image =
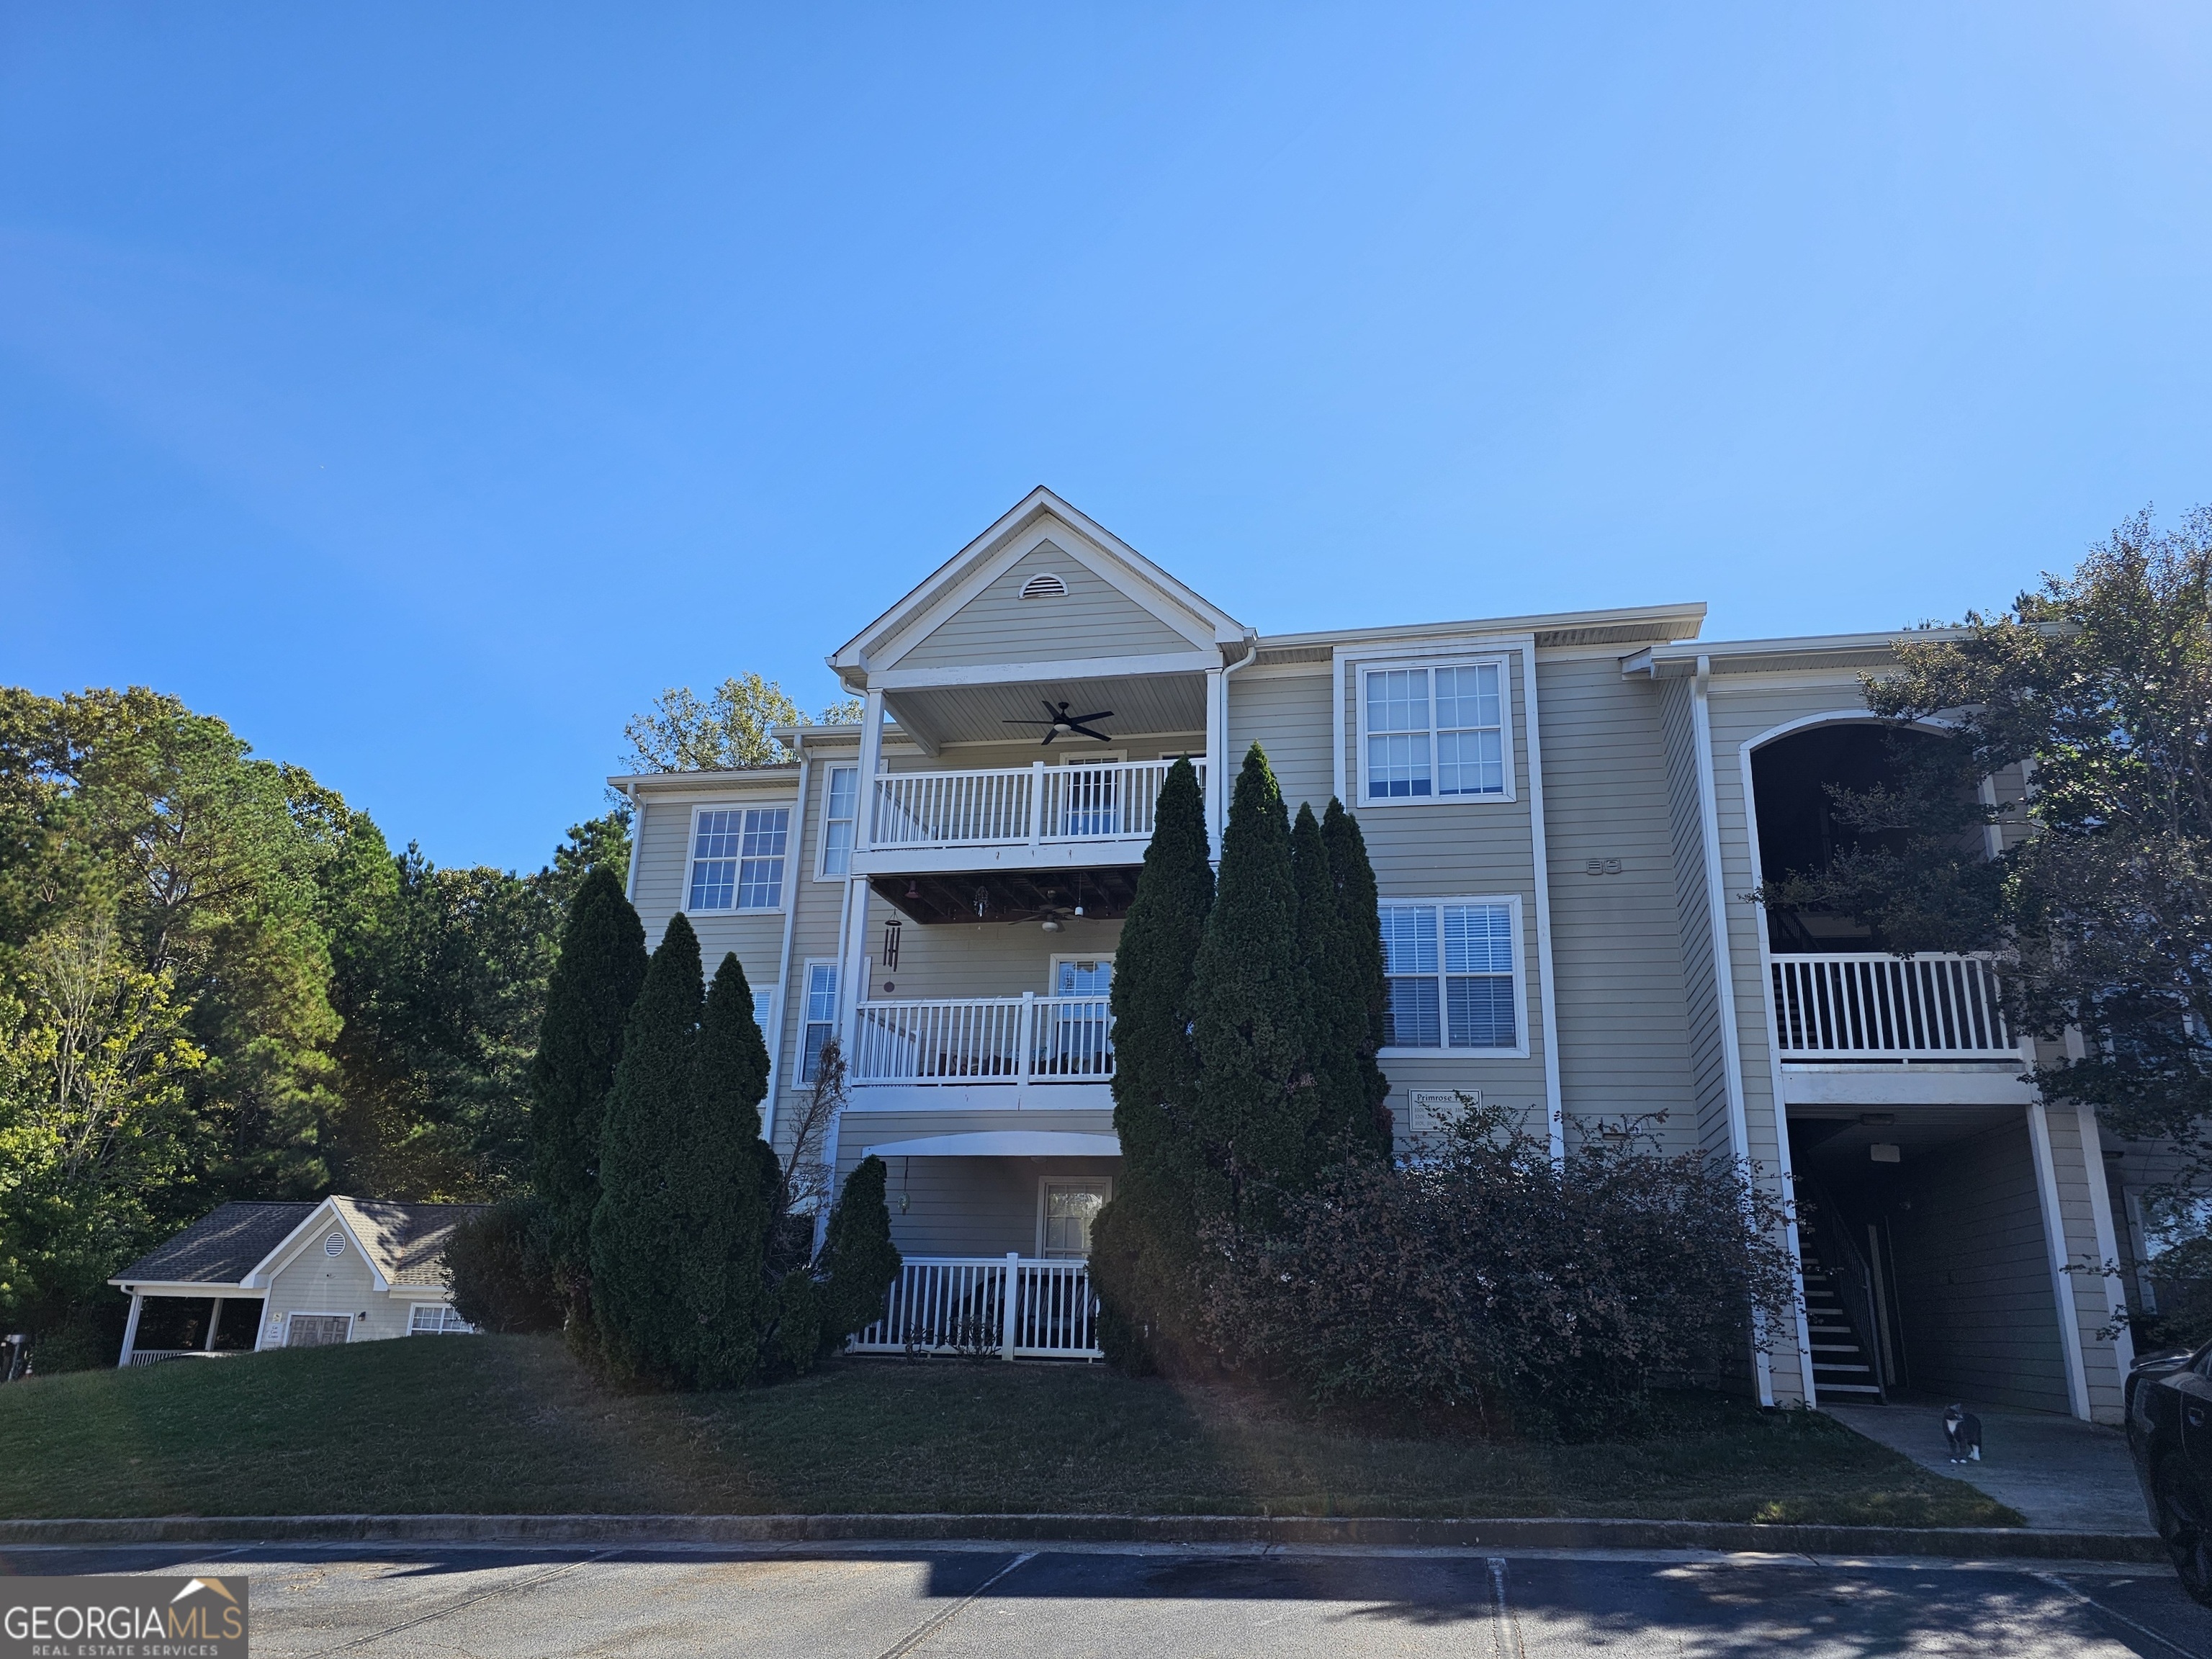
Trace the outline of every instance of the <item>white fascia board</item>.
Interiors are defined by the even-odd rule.
[[[1741,674],[1762,672],[1759,664],[1778,658],[1829,656],[1838,659],[1838,669],[1847,659],[1881,659],[1890,658],[1899,642],[1944,643],[1971,637],[1970,629],[1943,629],[1688,644],[1657,644],[1620,659],[1623,675],[1666,678],[1693,676],[1699,656],[1709,659],[1712,673]]]
[[[1418,642],[1429,637],[1452,638],[1532,635],[1583,629],[1675,622],[1684,629],[1674,638],[1693,639],[1708,610],[1703,603],[1684,604],[1405,624],[1373,628],[1258,635],[1255,647],[1261,652],[1320,645],[1360,652],[1373,647],[1394,648],[1404,641]]]
[[[2024,1107],[2039,1098],[2012,1068],[1954,1071],[1918,1065],[1811,1070],[1784,1064],[1782,1091],[1786,1104],[1899,1108],[1962,1106]]]
[[[797,763],[756,768],[681,771],[611,777],[605,781],[635,801],[640,793],[669,794],[708,793],[725,795],[735,789],[773,790],[789,794],[795,788],[799,769]]]
[[[902,670],[895,667],[873,671],[868,677],[869,688],[888,692],[1025,683],[1133,678],[1179,673],[1201,673],[1220,666],[1217,652],[1209,650],[1004,664],[966,665]]]
[[[258,1296],[262,1292],[245,1281],[166,1281],[113,1277],[106,1281],[110,1285],[129,1292],[149,1296],[192,1297],[218,1297],[228,1291],[240,1297]]]

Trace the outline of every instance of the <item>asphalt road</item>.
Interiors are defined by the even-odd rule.
[[[272,1547],[198,1553],[178,1547],[0,1550],[0,1574],[122,1572],[240,1574],[250,1578],[254,1655],[481,1656],[743,1654],[748,1659],[1027,1659],[1027,1656],[1269,1656],[1271,1659],[1413,1655],[1504,1659],[1553,1655],[1813,1656],[2212,1654],[2212,1620],[2160,1571],[1614,1552],[1496,1556],[1439,1550],[1371,1553],[1199,1548],[829,1546],[750,1549],[552,1550]]]

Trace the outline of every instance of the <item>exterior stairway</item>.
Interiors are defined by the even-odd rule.
[[[1879,1402],[1885,1398],[1873,1354],[1868,1352],[1852,1325],[1832,1276],[1808,1248],[1803,1255],[1803,1277],[1814,1385],[1819,1397],[1849,1396]]]

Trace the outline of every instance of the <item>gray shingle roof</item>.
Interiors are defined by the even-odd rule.
[[[223,1205],[115,1275],[120,1282],[236,1284],[311,1214],[318,1206],[313,1202],[234,1201]]]
[[[317,1211],[318,1203],[239,1201],[225,1204],[114,1276],[112,1283],[176,1283],[236,1285]],[[455,1226],[487,1206],[476,1204],[406,1203],[334,1196],[330,1201],[389,1284],[432,1285],[442,1283],[441,1257]]]

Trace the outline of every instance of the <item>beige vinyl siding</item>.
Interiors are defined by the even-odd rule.
[[[1090,570],[1062,549],[1048,541],[1034,549],[899,657],[895,665],[902,669],[1146,655],[1209,648],[1181,634]],[[1069,590],[1064,597],[1022,600],[1019,590],[1032,576],[1048,572],[1060,575]]]
[[[1705,852],[1705,817],[1698,779],[1693,682],[1680,678],[1639,689],[1659,704],[1666,756],[1669,842],[1674,865],[1685,1012],[1684,1036],[1699,1145],[1705,1151],[1729,1156],[1732,1149],[1724,1052],[1725,1036],[1719,1013]]]
[[[894,1000],[1018,996],[1027,991],[1043,994],[1048,990],[1050,959],[1056,956],[1112,956],[1119,944],[1121,920],[1069,919],[1059,934],[1045,934],[1037,922],[902,923],[899,967],[895,971],[881,966],[883,923],[900,914],[878,897],[872,901],[867,953],[872,960],[871,1000]],[[895,992],[884,993],[886,981],[896,986]]]
[[[2028,1409],[2065,1413],[2069,1403],[2027,1130],[2023,1121],[1932,1152],[1903,1167],[1911,1208],[1892,1212],[1906,1366],[1913,1389]]]
[[[1060,737],[1049,746],[1042,744],[1043,727],[1030,728],[1034,735],[1001,744],[964,743],[948,745],[935,758],[911,753],[887,758],[883,770],[892,773],[984,770],[1026,768],[1038,763],[1054,766],[1103,760],[1108,753],[1121,753],[1131,763],[1204,752],[1203,731],[1125,738],[1115,737],[1105,744]],[[1070,711],[1078,714],[1105,706],[1098,702],[1079,703]],[[1039,720],[1044,719],[1043,708],[1034,702],[1028,706]],[[1101,727],[1110,732],[1116,720]]]
[[[1648,687],[1624,681],[1612,657],[1540,657],[1538,669],[1556,1014],[1559,1024],[1563,1102],[1571,1124],[1666,1114],[1655,1130],[1669,1150],[1687,1150],[1698,1145],[1697,1097],[1690,1068],[1681,949],[1682,934],[1660,710]],[[1620,873],[1589,874],[1589,864],[1618,859]]]
[[[323,1240],[331,1232],[347,1232],[342,1223],[326,1218],[276,1274],[268,1293],[262,1328],[264,1342],[272,1346],[284,1344],[289,1327],[280,1322],[293,1312],[354,1315],[367,1310],[368,1320],[355,1322],[349,1340],[357,1341],[406,1335],[410,1310],[417,1299],[444,1299],[437,1291],[426,1288],[422,1297],[398,1298],[377,1290],[370,1265],[348,1234],[343,1255],[335,1258],[325,1255]]]
[[[1228,681],[1228,766],[1237,769],[1252,743],[1260,743],[1293,817],[1301,803],[1310,803],[1318,816],[1333,795],[1334,758],[1328,721],[1332,678],[1325,672],[1290,677],[1232,675]]]
[[[638,848],[630,898],[645,926],[649,945],[656,945],[670,916],[683,908],[689,893],[692,817],[696,808],[793,806],[793,842],[798,840],[802,815],[797,809],[795,766],[769,780],[710,779],[702,774],[696,787],[678,791],[653,789],[641,792],[640,822],[633,825]],[[782,920],[780,913],[699,912],[690,916],[705,945],[708,923],[735,924],[738,931],[722,933],[715,952],[736,949],[750,967],[749,927],[769,924],[780,942]],[[793,876],[811,875],[812,866],[787,854],[783,899],[790,901]]]
[[[887,1194],[895,1243],[903,1253],[917,1255],[1002,1255],[1010,1251],[1035,1255],[1039,1178],[1115,1175],[1120,1158],[905,1158],[886,1155]],[[1024,1111],[1017,1117],[988,1111],[865,1113],[848,1118],[841,1136],[839,1180],[850,1174],[869,1146],[945,1135],[1012,1131],[1111,1134],[1111,1109],[1093,1111]]]

